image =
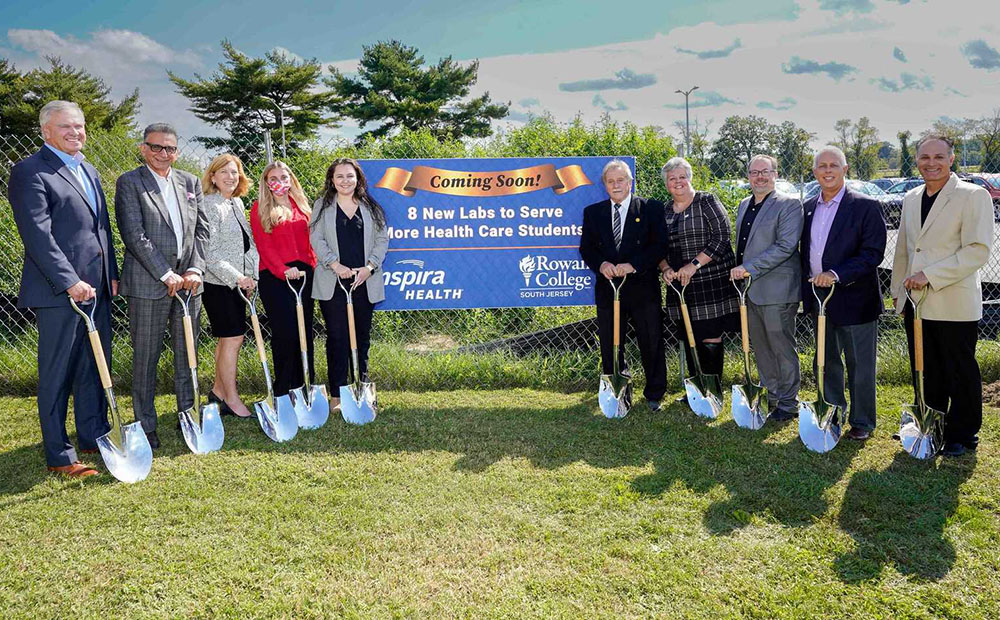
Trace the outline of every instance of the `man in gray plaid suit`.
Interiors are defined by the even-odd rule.
[[[133,351],[133,408],[153,448],[160,447],[156,431],[157,420],[154,404],[156,369],[163,346],[164,333],[169,325],[174,355],[174,380],[178,411],[193,406],[194,397],[184,343],[181,305],[174,300],[174,295],[182,288],[192,293],[190,308],[197,342],[202,276],[205,264],[204,251],[208,238],[208,226],[200,180],[189,173],[171,167],[177,157],[177,135],[172,126],[161,122],[146,127],[140,148],[146,163],[120,176],[117,180],[115,202],[117,223],[126,251],[121,278],[121,292],[128,300],[129,327]]]

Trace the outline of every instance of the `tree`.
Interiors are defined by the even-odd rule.
[[[810,178],[812,167],[812,150],[809,145],[816,135],[797,126],[790,121],[785,121],[778,125],[769,125],[768,148],[769,152],[777,158],[779,167],[779,174],[785,178],[800,181]]]
[[[703,123],[698,118],[694,118],[689,127],[690,152],[684,155],[686,159],[694,165],[694,162],[705,162],[708,158],[711,147],[711,142],[708,138],[712,121],[711,119]],[[675,121],[674,126],[678,132],[677,144],[683,144],[685,132],[685,121]]]
[[[751,115],[747,117],[735,116],[728,117],[720,128],[718,137],[712,147],[711,166],[714,173],[720,177],[745,177],[750,159],[756,154],[769,152],[768,138],[771,132],[768,122],[763,118]]]
[[[479,63],[475,60],[463,68],[450,57],[440,59],[436,65],[424,67],[425,60],[415,48],[392,40],[363,47],[357,78],[347,77],[336,70],[324,81],[343,100],[334,106],[342,114],[357,121],[362,129],[372,123],[379,126],[360,134],[359,143],[369,136],[380,137],[402,128],[410,130],[428,129],[439,138],[484,137],[490,135],[490,121],[506,117],[509,105],[491,103],[489,93],[464,101],[477,79]]]
[[[323,67],[314,59],[300,62],[278,51],[271,51],[262,58],[252,58],[240,52],[226,39],[221,43],[225,59],[218,71],[206,79],[195,73],[195,80],[186,80],[169,71],[168,76],[181,94],[192,102],[190,109],[199,119],[227,131],[229,138],[199,137],[199,141],[211,147],[225,147],[249,161],[259,156],[265,131],[270,131],[274,144],[281,144],[281,120],[284,116],[286,137],[290,146],[295,149],[302,141],[315,136],[320,127],[336,127],[336,118],[327,113],[337,96],[329,92],[318,92]]]
[[[913,176],[913,155],[910,150],[908,143],[909,139],[912,135],[910,131],[901,131],[896,134],[899,140],[900,158],[900,176],[905,177]]]
[[[22,137],[40,137],[38,122],[39,112],[46,103],[53,100],[65,100],[77,103],[83,111],[89,130],[126,131],[134,129],[135,117],[139,109],[138,88],[115,105],[110,98],[111,89],[99,78],[83,70],[76,69],[56,57],[45,57],[50,65],[21,74],[5,60],[0,61],[0,135]]]
[[[972,132],[975,138],[981,145],[982,151],[981,168],[982,172],[996,173],[1000,172],[1000,108],[995,108],[990,116],[986,116],[977,120],[974,125]]]
[[[869,117],[863,117],[853,123],[848,119],[842,119],[836,122],[834,127],[838,137],[835,145],[839,147],[845,152],[850,170],[850,177],[863,180],[869,180],[875,175],[877,168],[878,155],[881,143],[878,137],[878,131],[870,123]]]

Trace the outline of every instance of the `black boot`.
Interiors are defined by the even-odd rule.
[[[702,370],[705,374],[710,375],[722,376],[724,361],[724,345],[720,342],[702,342],[697,345],[698,347],[699,358],[701,362]]]

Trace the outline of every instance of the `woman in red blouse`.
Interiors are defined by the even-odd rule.
[[[273,387],[275,397],[287,394],[289,390],[304,385],[295,308],[295,296],[286,283],[286,279],[293,280],[306,279],[302,301],[304,309],[310,380],[314,384],[313,345],[313,326],[314,302],[310,294],[316,258],[310,243],[308,225],[311,211],[308,200],[299,182],[289,167],[281,161],[276,161],[265,167],[261,179],[259,200],[252,205],[250,221],[254,240],[260,257],[259,290],[271,331],[271,347],[275,373]],[[293,282],[297,289],[302,283]]]

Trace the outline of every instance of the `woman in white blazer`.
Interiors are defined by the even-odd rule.
[[[352,282],[356,283],[352,297],[354,310],[361,380],[366,378],[371,329],[374,305],[386,298],[380,269],[388,248],[387,221],[385,211],[369,193],[363,171],[354,159],[336,159],[327,169],[322,196],[313,205],[310,227],[310,240],[318,258],[311,295],[318,300],[327,330],[326,351],[330,394],[339,394],[339,386],[346,385],[350,355],[345,293],[337,283],[341,278],[349,290]],[[339,397],[331,397],[331,405],[339,406]]]

